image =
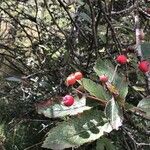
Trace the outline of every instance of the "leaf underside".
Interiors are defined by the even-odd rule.
[[[51,118],[58,118],[63,117],[68,115],[72,116],[70,115],[75,115],[79,113],[83,113],[83,111],[91,109],[91,107],[87,106],[86,105],[86,99],[84,96],[80,99],[77,97],[75,97],[75,101],[73,105],[69,107],[65,106],[61,104],[57,104],[51,105],[47,107],[48,106],[42,107],[37,107],[37,110],[38,114],[42,114],[46,117]]]
[[[113,129],[119,130],[117,129],[122,125],[123,117],[123,113],[119,106],[113,97],[112,98],[107,104],[105,108],[105,114],[108,119],[109,119],[111,126],[112,124]]]

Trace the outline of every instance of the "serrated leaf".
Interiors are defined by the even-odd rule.
[[[67,148],[73,147],[77,147],[85,143],[93,141],[104,135],[105,132],[108,133],[112,131],[112,127],[111,126],[108,122],[104,122],[103,119],[103,112],[102,112],[99,110],[91,110],[83,113],[80,117],[81,118],[73,118],[71,119],[67,122],[63,122],[61,123],[56,127],[49,131],[48,135],[43,144],[42,147],[50,149],[54,149],[61,150]],[[88,124],[91,123],[92,125],[92,126]]]
[[[147,43],[145,42],[141,44],[141,48],[142,54],[144,59],[149,59],[150,61],[150,43]]]
[[[105,75],[109,77],[110,80],[112,76],[112,74],[114,71],[115,70],[113,65],[112,64],[109,60],[105,60],[99,59],[96,61],[95,67],[94,65],[94,70],[97,74],[98,76]]]
[[[98,139],[96,143],[96,150],[115,150],[115,146],[113,145],[111,140],[107,138],[103,137],[99,139]]]
[[[82,83],[80,82],[83,86],[85,90],[86,90],[92,95],[103,100],[109,100],[110,99],[110,95],[105,91],[107,90],[104,90],[104,89],[101,85],[96,83],[89,79],[85,78],[83,78],[82,81]]]
[[[113,97],[112,97],[111,101],[110,99],[105,108],[105,113],[106,117],[109,119],[111,126],[112,124],[113,129],[119,130],[117,129],[122,125],[123,113],[119,106]]]
[[[86,105],[86,99],[84,96],[80,99],[77,97],[75,97],[75,101],[73,105],[69,107],[65,106],[61,104],[57,104],[46,106],[48,105],[42,106],[44,107],[38,106],[37,105],[37,110],[38,114],[42,114],[46,117],[52,118],[56,118],[63,117],[69,115],[75,115],[79,113],[82,113],[83,111],[91,109],[91,107],[87,106]]]
[[[141,100],[137,106],[138,107],[143,110],[146,114],[148,116],[150,116],[150,98],[145,98]]]
[[[111,61],[107,60],[103,60],[99,59],[96,62],[95,67],[94,65],[94,70],[97,74],[98,76],[105,75],[109,77],[109,81],[111,80],[115,70],[113,64],[112,65]],[[113,80],[112,84],[116,89],[117,90],[119,91],[119,95],[122,99],[126,99],[125,98],[128,92],[128,85],[127,81],[124,76],[122,76],[116,72],[115,76]]]

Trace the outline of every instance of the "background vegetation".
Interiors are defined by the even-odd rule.
[[[98,82],[98,80],[93,68],[97,59],[105,60],[108,59],[115,65],[115,57],[122,52],[125,56],[128,52],[129,64],[119,70],[122,74],[130,80],[128,86],[129,90],[126,100],[136,106],[141,99],[149,95],[146,77],[137,70],[138,57],[134,53],[136,43],[135,36],[135,24],[134,20],[137,13],[140,18],[140,27],[145,34],[144,41],[148,43],[150,38],[150,27],[149,23],[150,17],[150,2],[143,0],[53,0],[1,0],[0,5],[0,94],[0,149],[17,150],[37,149],[42,150],[41,146],[49,130],[64,120],[68,120],[68,116],[60,119],[54,118],[50,119],[38,114],[36,110],[36,104],[45,100],[56,100],[68,93],[72,92],[72,89],[68,88],[65,84],[66,77],[71,73],[79,70],[83,72],[84,76]],[[115,149],[135,150],[140,149],[146,150],[150,149],[149,140],[150,119],[142,117],[133,113],[127,113],[126,119],[124,124],[125,128],[112,132],[104,138],[88,143],[76,149],[95,149],[99,150],[104,149],[110,150]],[[150,52],[145,56],[150,56]],[[110,144],[107,148],[108,143]]]

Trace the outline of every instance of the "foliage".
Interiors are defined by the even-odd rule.
[[[149,60],[150,56],[149,30],[149,22],[150,14],[148,10],[150,6],[150,2],[143,0],[140,1],[136,0],[117,0],[113,1],[103,0],[54,0],[50,1],[44,0],[5,0],[0,2],[0,107],[0,149],[16,150],[29,149],[42,149],[41,146],[51,149],[61,149],[74,147],[78,149],[96,149],[100,150],[129,149],[141,149],[148,150],[150,145],[149,140],[150,117],[149,108],[150,77],[149,72],[144,74],[139,71],[137,65],[141,59]],[[66,87],[65,81],[68,75],[79,70],[83,73],[84,78],[73,86]],[[63,96],[69,93],[75,97],[75,104],[70,107],[63,106],[61,102]],[[128,58],[128,63],[125,65],[118,65],[114,59],[120,54],[125,54]],[[101,83],[98,78],[101,75],[107,75],[110,79],[105,83]],[[136,21],[136,16],[140,17],[140,22]],[[143,40],[143,36],[141,28],[145,34]]]
[[[101,139],[97,140],[97,145],[96,150],[106,150],[104,149],[109,150],[115,150],[115,147],[109,139],[102,137],[104,138],[99,138]]]
[[[78,118],[74,118],[68,122],[65,122],[60,124],[56,127],[51,130],[48,134],[48,136],[44,142],[43,147],[47,148],[56,149],[62,149],[72,147],[79,146],[83,144],[94,140],[97,139],[105,133],[103,132],[107,132],[109,133],[112,129],[111,125],[105,121],[103,119],[101,115],[99,115],[103,113],[101,111],[93,110],[86,112]],[[61,133],[59,134],[57,133],[61,131]]]

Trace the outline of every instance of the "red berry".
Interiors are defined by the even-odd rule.
[[[141,71],[145,73],[149,71],[150,69],[150,63],[149,62],[145,60],[146,61],[141,61],[138,66],[138,67]]]
[[[80,80],[84,77],[83,76],[81,72],[75,72],[75,74],[74,75],[76,80]]]
[[[120,56],[117,56],[116,60],[119,64],[123,64],[122,65],[127,63],[127,57],[124,55],[119,55]]]
[[[100,81],[104,83],[108,81],[108,77],[105,75],[101,75],[99,78]]]
[[[75,76],[72,74],[68,76],[66,80],[66,82],[67,86],[75,84],[76,82]]]
[[[63,97],[63,103],[65,106],[69,106],[73,105],[74,101],[74,99],[71,95],[67,95]]]

